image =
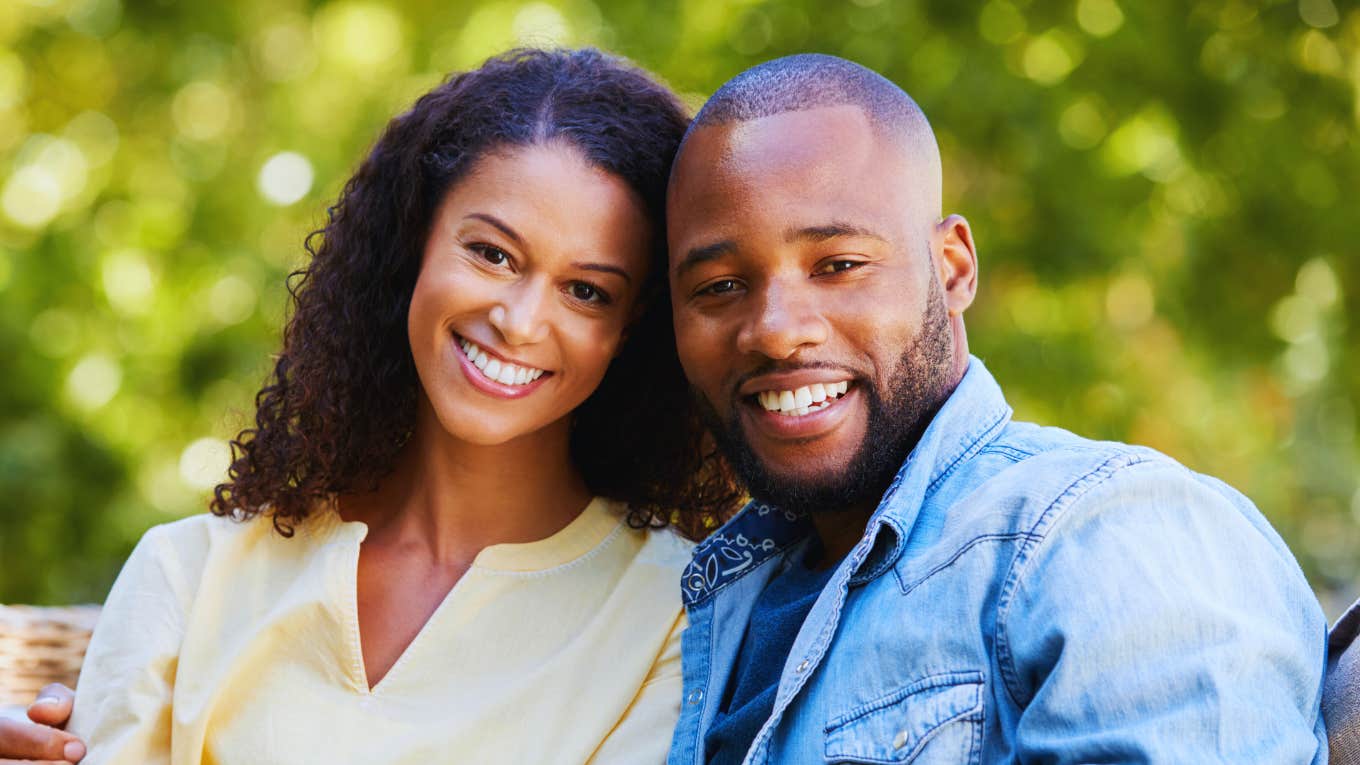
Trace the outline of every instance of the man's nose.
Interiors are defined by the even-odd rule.
[[[825,343],[828,335],[827,324],[813,299],[797,286],[772,284],[760,290],[753,304],[753,312],[740,330],[737,339],[738,350],[743,353],[756,353],[772,359],[787,359],[803,349]]]
[[[546,337],[548,326],[546,320],[549,307],[548,303],[552,298],[551,285],[541,279],[526,279],[507,287],[494,303],[489,312],[489,321],[509,345],[524,345],[539,342]]]

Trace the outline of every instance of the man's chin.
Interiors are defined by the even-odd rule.
[[[851,478],[857,473],[851,464],[819,465],[817,470],[791,470],[782,465],[761,461],[760,470],[746,476],[749,490],[753,499],[784,509],[804,514],[835,512],[876,499],[865,494],[871,487]]]
[[[852,471],[849,464],[831,464],[825,459],[820,459],[815,466],[801,463],[796,470],[787,465],[773,462],[758,456],[761,470],[762,482],[779,487],[796,488],[801,493],[823,493],[837,489],[845,484],[847,474]]]

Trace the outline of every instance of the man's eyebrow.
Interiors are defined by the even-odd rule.
[[[786,242],[793,243],[801,240],[822,241],[840,237],[853,236],[870,238],[882,241],[886,241],[885,237],[867,228],[844,222],[837,221],[828,224],[816,226],[809,226],[787,231],[785,235]]]
[[[492,215],[478,212],[468,213],[465,219],[474,219],[482,221],[496,228],[520,246],[524,246],[522,239],[509,225]]]
[[[573,262],[573,267],[583,270],[615,274],[621,277],[631,285],[631,276],[624,269],[610,264],[589,262]]]
[[[724,240],[693,248],[687,252],[673,270],[673,276],[678,278],[691,269],[705,263],[734,252],[736,248],[735,243],[731,240]]]

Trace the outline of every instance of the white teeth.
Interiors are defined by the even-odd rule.
[[[794,390],[772,391],[763,391],[756,394],[756,398],[761,407],[768,411],[787,416],[803,416],[823,409],[830,405],[832,401],[848,392],[849,380],[832,383],[817,383]]]
[[[525,385],[538,379],[546,372],[544,370],[525,367],[491,358],[473,342],[460,338],[460,345],[468,359],[489,379],[504,385]]]

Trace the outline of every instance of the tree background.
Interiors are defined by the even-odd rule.
[[[284,317],[285,274],[303,262],[301,244],[386,121],[446,75],[515,44],[594,44],[629,56],[665,79],[695,106],[723,80],[753,63],[788,52],[821,51],[853,58],[898,82],[920,102],[938,130],[946,171],[945,206],[971,220],[980,248],[982,290],[968,317],[971,343],[1003,384],[1020,417],[1094,436],[1148,444],[1242,489],[1288,540],[1332,616],[1360,590],[1360,457],[1356,441],[1360,369],[1348,323],[1359,298],[1360,9],[1330,0],[855,0],[684,2],[677,0],[414,0],[402,4],[355,1],[5,0],[0,16],[0,602],[66,603],[101,599],[135,540],[151,525],[201,510],[227,462],[226,440],[248,422]]]

